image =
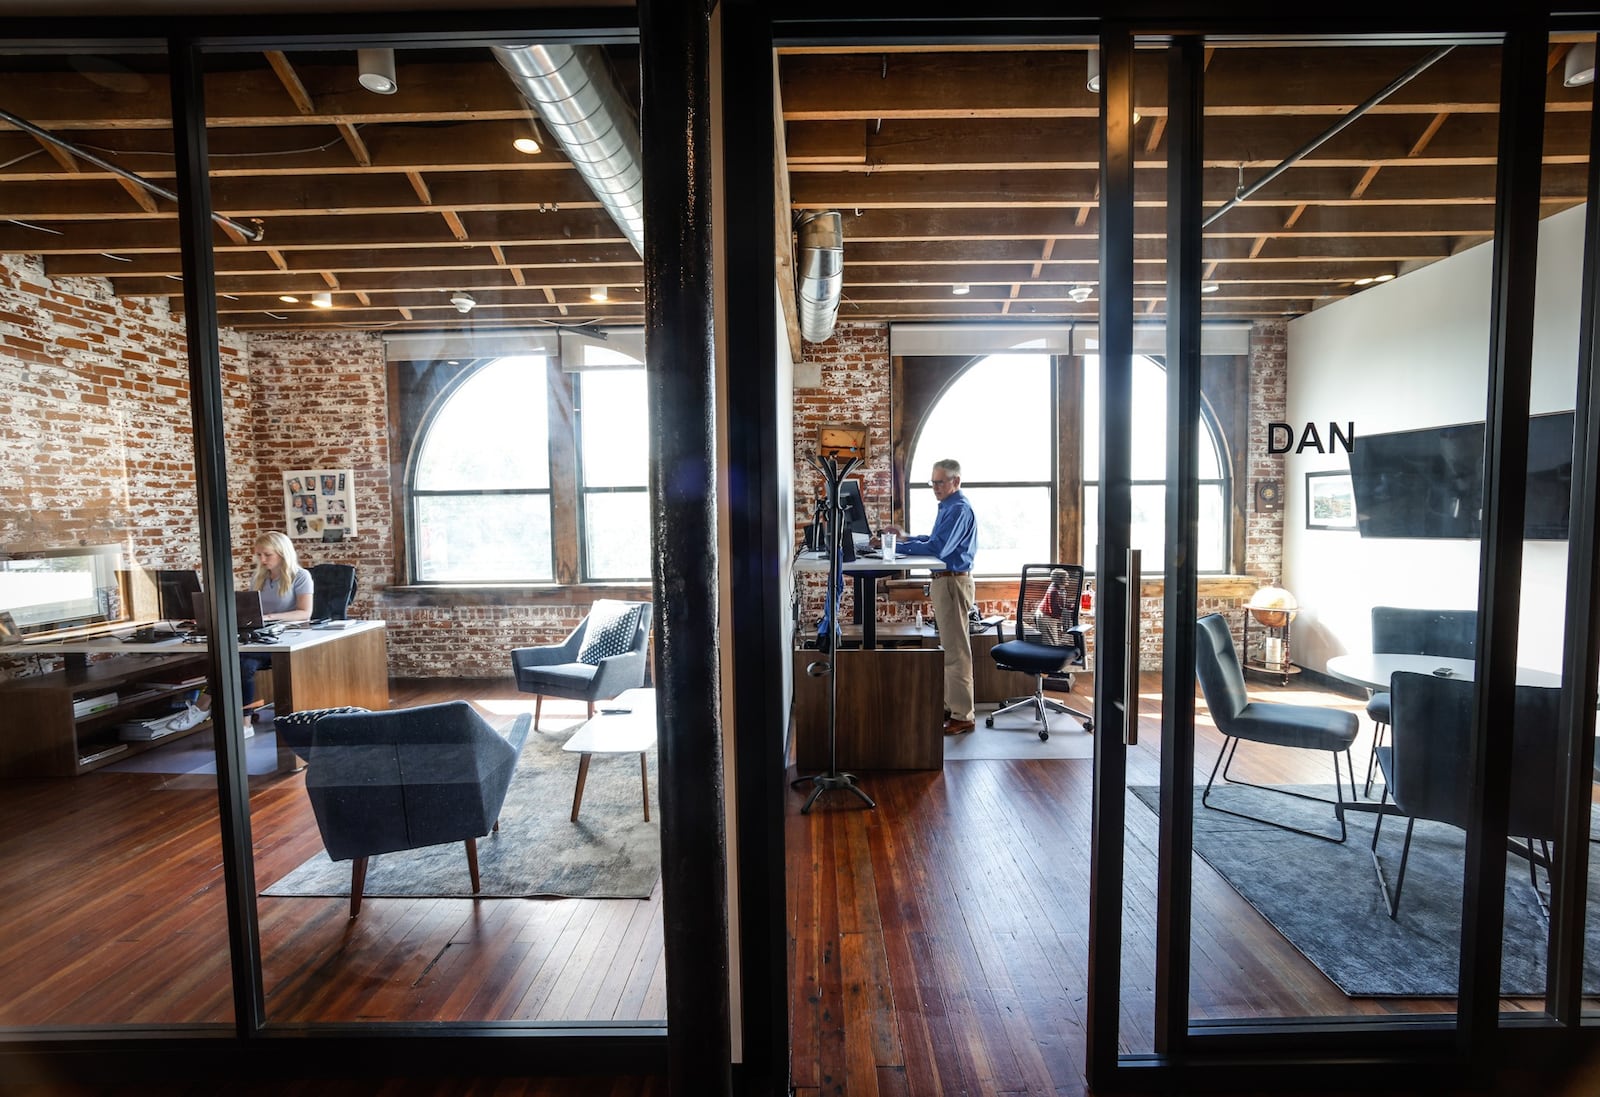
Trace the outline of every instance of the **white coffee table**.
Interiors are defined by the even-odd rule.
[[[639,754],[642,784],[644,820],[650,821],[649,804],[647,751],[656,744],[656,729],[654,691],[650,687],[626,690],[614,700],[597,703],[597,714],[584,723],[562,746],[563,751],[580,754],[580,758],[571,816],[573,823],[578,820],[590,760],[594,754]]]

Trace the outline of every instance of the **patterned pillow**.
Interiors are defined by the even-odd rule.
[[[592,607],[582,643],[577,656],[579,662],[597,667],[604,658],[622,654],[630,650],[638,628],[640,611],[640,605],[599,599]]]
[[[314,726],[325,715],[360,713],[371,711],[362,707],[346,706],[317,709],[301,710],[276,716],[273,722],[273,729],[281,743],[303,757],[308,757],[310,752]]]

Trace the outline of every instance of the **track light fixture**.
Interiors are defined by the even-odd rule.
[[[397,90],[397,85],[394,50],[385,48],[381,49],[358,49],[358,58],[359,82],[366,89],[378,94],[394,94]]]
[[[468,314],[477,304],[475,299],[470,293],[463,291],[456,291],[449,299],[451,304],[462,314]]]
[[[333,300],[331,292],[327,291],[323,291],[313,294],[311,301],[316,308],[328,309],[333,307]]]
[[[1090,92],[1098,94],[1101,89],[1101,82],[1099,66],[1098,48],[1091,48],[1087,53],[1087,72],[1086,87]]]
[[[1590,84],[1594,81],[1596,65],[1596,47],[1592,41],[1573,45],[1566,54],[1564,70],[1564,86],[1571,88]]]
[[[970,293],[970,285],[967,283],[954,283],[951,288],[952,295],[966,295]]]
[[[607,302],[609,298],[607,286],[600,285],[591,287],[589,296],[591,301],[598,303],[602,303]]]

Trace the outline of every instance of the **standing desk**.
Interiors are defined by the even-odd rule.
[[[862,626],[862,647],[869,650],[876,647],[876,585],[879,580],[914,569],[942,570],[945,566],[942,559],[931,556],[910,556],[898,554],[892,562],[874,558],[861,558],[841,564],[841,572],[851,577],[854,583],[854,621]],[[806,552],[797,556],[796,567],[800,571],[829,573],[830,564],[827,554]]]

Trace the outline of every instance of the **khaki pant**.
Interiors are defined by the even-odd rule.
[[[969,614],[975,602],[975,583],[970,574],[935,576],[930,583],[934,615],[944,656],[944,700],[951,719],[974,721],[974,680],[969,623]]]

